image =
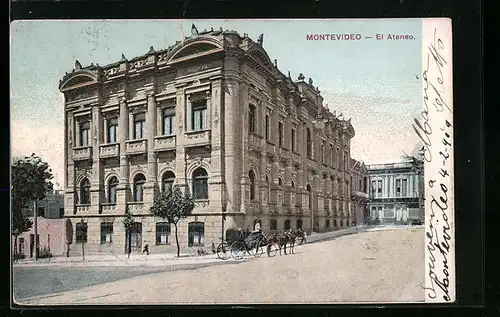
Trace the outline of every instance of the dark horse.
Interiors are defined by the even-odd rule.
[[[285,255],[288,255],[287,249],[287,245],[289,245],[289,253],[292,254],[294,253],[294,248],[297,238],[301,239],[303,242],[305,238],[305,232],[299,229],[295,232],[291,229],[281,233],[267,235],[266,238],[269,244],[274,243],[278,245],[280,255],[282,255],[282,250]]]

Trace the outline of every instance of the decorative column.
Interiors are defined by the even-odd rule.
[[[224,161],[222,145],[223,145],[223,129],[224,127],[220,119],[222,107],[222,94],[223,94],[221,81],[220,78],[212,81],[211,92],[207,92],[207,108],[209,103],[211,108],[210,112],[211,116],[208,121],[211,128],[211,174],[209,186],[210,190],[209,195],[211,209],[215,212],[222,212],[225,199],[225,193],[223,173],[224,169]]]
[[[238,137],[241,123],[240,107],[241,108],[240,102],[240,77],[233,71],[237,66],[237,61],[233,60],[234,64],[230,63],[232,67],[225,76],[224,113],[224,168],[226,184],[228,200],[228,211],[234,212],[239,210],[241,205],[240,192],[241,187],[240,180],[242,163],[240,147],[241,139]]]
[[[118,137],[120,153],[120,178],[119,185],[117,188],[117,212],[120,214],[125,214],[126,204],[128,200],[129,184],[129,159],[126,154],[126,142],[128,138],[129,124],[129,114],[127,104],[125,97],[120,100],[120,110],[118,132],[119,132]]]
[[[65,140],[66,144],[65,145],[66,153],[65,180],[66,184],[65,188],[64,209],[65,209],[64,214],[67,216],[72,215],[75,207],[75,170],[73,158],[73,146],[76,146],[75,139],[75,122],[74,117],[72,112],[66,112],[66,130],[67,136]]]
[[[134,139],[134,113],[130,112],[129,113],[127,108],[128,116],[128,135],[127,140],[131,140]]]
[[[159,136],[164,134],[163,127],[163,116],[162,109],[161,107],[157,107],[156,110],[156,135],[154,136]],[[175,129],[173,129],[174,134],[175,133]],[[175,125],[175,122],[174,123]]]
[[[154,151],[154,146],[155,142],[154,138],[156,135],[156,109],[156,100],[155,96],[154,91],[149,91],[147,94],[147,107],[146,128],[147,136],[147,167],[148,165],[146,180],[147,182],[145,188],[145,199],[146,203],[152,203],[153,201],[157,185],[157,169],[156,154]]]
[[[263,211],[268,211],[267,207],[269,203],[268,198],[268,185],[266,181],[267,163],[267,154],[265,150],[262,150],[260,154],[260,159],[261,157],[260,164],[260,192],[261,198],[260,200],[262,204]]]
[[[92,204],[91,209],[91,213],[98,214],[101,202],[101,189],[102,185],[101,178],[101,163],[99,157],[99,153],[101,129],[101,114],[99,105],[94,105],[92,109],[91,131],[90,140],[92,147],[92,179],[90,191]]]
[[[102,142],[103,144],[107,144],[108,142],[108,124],[106,115],[104,115],[103,118],[103,138]]]
[[[75,116],[74,121],[75,126],[74,143],[73,147],[77,147],[81,146],[80,133],[80,123],[79,121]]]
[[[249,153],[248,140],[248,128],[247,124],[248,120],[248,85],[245,83],[240,83],[240,104],[242,110],[240,116],[241,125],[240,123],[241,141],[241,164],[240,189],[241,195],[240,208],[240,212],[245,212],[246,208],[247,200],[249,200],[249,191],[250,187],[249,181],[248,172],[249,161],[247,153]]]
[[[180,86],[176,86],[177,90],[176,95],[176,110],[175,117],[177,121],[176,144],[175,167],[176,165],[176,182],[179,187],[183,190],[185,190],[187,184],[186,181],[186,163],[184,143],[185,137],[184,131],[186,101],[185,91],[183,86],[179,85]]]

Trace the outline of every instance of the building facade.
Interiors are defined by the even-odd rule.
[[[368,186],[368,172],[366,166],[364,162],[351,159],[351,175],[352,191],[351,195],[352,203],[352,207],[354,215],[354,225],[358,225],[365,224],[365,219],[367,219],[369,214],[368,203],[369,199]]]
[[[424,184],[423,171],[419,171],[415,169],[412,163],[408,162],[400,163],[367,165],[370,185],[370,193],[369,208],[370,212],[369,219],[373,222],[384,224],[409,224],[413,220],[417,220],[424,221],[423,202],[423,188]]]
[[[37,202],[37,208],[38,216],[48,219],[59,219],[64,217],[64,190],[52,190],[47,193],[45,198]],[[33,210],[34,206],[32,202],[22,210],[22,215],[29,217],[34,217],[34,212]]]
[[[135,224],[132,231],[132,243],[137,251],[147,242],[151,252],[168,252],[176,247],[172,229],[168,223],[151,215],[150,209],[155,193],[175,184],[193,193],[197,203],[193,216],[179,222],[179,240],[183,250],[219,243],[223,230],[230,227],[251,228],[260,225],[264,231],[283,230],[300,227],[308,231],[325,231],[352,225],[350,142],[355,133],[350,121],[340,119],[323,106],[323,98],[311,78],[307,82],[302,74],[295,80],[279,71],[276,60],[271,61],[263,47],[263,35],[255,43],[246,34],[221,30],[215,31],[193,32],[192,36],[164,50],[156,51],[152,46],[147,54],[130,60],[124,58],[108,66],[92,65],[83,68],[77,61],[72,72],[65,75],[58,85],[65,98],[65,216],[73,222],[75,243],[86,243],[87,252],[100,252],[110,249],[123,253],[125,246],[124,212],[128,209],[134,217]]]
[[[71,242],[72,230],[72,225],[70,219],[53,219],[41,217],[37,217],[37,229],[35,233],[35,222],[34,217],[29,217],[33,224],[29,231],[23,233],[17,237],[17,249],[15,245],[16,239],[12,239],[13,244],[12,249],[25,258],[34,258],[36,250],[35,235],[36,233],[38,242],[39,254],[44,250],[54,256],[61,256],[65,255],[68,248],[68,244]]]

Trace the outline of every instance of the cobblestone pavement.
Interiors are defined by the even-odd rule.
[[[420,302],[424,300],[424,232],[422,228],[409,228],[401,230],[374,231],[340,237],[329,241],[303,245],[296,248],[296,254],[271,258],[265,257],[241,263],[216,266],[187,271],[165,272],[144,275],[89,287],[80,290],[26,300],[18,303],[32,305],[45,304],[49,305],[66,304],[80,305],[91,304],[250,304],[283,303],[330,303],[375,302],[379,303],[400,302]]]

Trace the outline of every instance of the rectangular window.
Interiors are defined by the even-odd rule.
[[[43,207],[38,207],[37,210],[37,216],[41,217],[45,217],[45,208]]]
[[[207,113],[207,109],[206,100],[199,100],[201,101],[194,102],[192,105],[192,123],[191,121],[193,131],[198,131],[202,130],[207,129],[205,120],[206,120]]]
[[[321,146],[321,153],[320,153],[322,162],[324,165],[326,161],[325,158],[325,143],[326,142],[322,141]]]
[[[372,188],[371,187],[372,191],[372,196],[375,197],[376,197],[377,191],[377,180],[376,182],[375,180],[371,182]]]
[[[140,113],[135,115],[134,116],[134,139],[136,140],[143,139],[144,137],[145,118],[145,114],[144,113]]]
[[[396,197],[400,197],[401,195],[401,181],[402,180],[398,179],[396,181],[396,191],[395,195]]]
[[[165,222],[161,222],[156,224],[156,244],[159,245],[164,245],[169,244],[169,242],[168,238],[170,234],[171,228],[169,223]]]
[[[79,139],[80,137],[80,146],[89,146],[89,141],[90,127],[90,123],[91,122],[88,121],[80,123],[80,134]]]
[[[341,149],[337,148],[337,154],[336,152],[337,162],[337,169],[340,169],[341,165],[341,161],[340,150]]]
[[[290,224],[290,220],[285,220],[284,225],[284,230],[289,230],[291,228]]]
[[[268,115],[266,115],[265,118],[265,138],[266,140],[270,140],[270,119]]]
[[[163,112],[163,135],[173,135],[174,133],[175,119],[175,107],[168,107],[170,108],[166,108]]]
[[[348,163],[347,156],[348,155],[344,154],[344,162],[343,160],[344,166],[344,171],[348,171]]]
[[[302,229],[302,225],[303,225],[302,219],[297,219],[296,222],[296,228],[298,229]]]
[[[18,243],[19,245],[18,250],[18,254],[24,254],[24,238],[20,237]]]
[[[277,230],[277,220],[275,219],[271,219],[270,222],[270,230]]]
[[[382,180],[378,180],[377,183],[377,193],[379,197],[382,196]]]
[[[403,179],[402,182],[402,197],[406,197],[407,195],[407,179]]]
[[[251,105],[250,104],[249,111],[249,133],[251,134],[256,132],[255,125],[256,114],[256,110],[255,106]]]
[[[101,244],[112,243],[113,224],[111,223],[101,223]]]
[[[107,139],[107,143],[116,143],[117,141],[117,135],[118,119],[114,118],[108,121],[108,125],[107,130],[108,128]]]
[[[330,145],[330,150],[329,154],[330,166],[334,167],[334,161],[333,150],[333,146]]]
[[[77,222],[76,225],[76,243],[88,242],[87,241],[87,224],[85,223]]]
[[[283,147],[283,125],[280,121],[278,124],[278,137],[279,147]]]
[[[294,153],[296,150],[296,133],[295,129],[291,129],[291,149]]]
[[[326,219],[326,225],[325,223],[326,228],[330,228],[330,219]]]

